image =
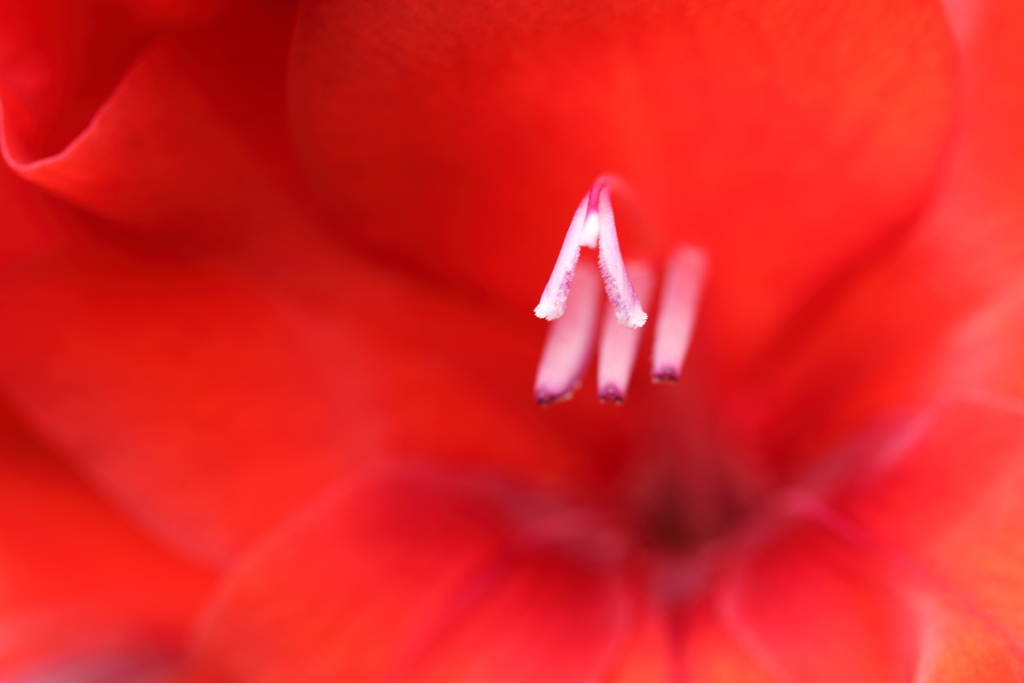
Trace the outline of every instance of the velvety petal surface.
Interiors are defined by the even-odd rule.
[[[411,268],[505,297],[520,307],[533,306],[580,195],[604,171],[621,175],[633,189],[620,198],[626,255],[664,256],[680,240],[710,249],[712,266],[709,316],[719,362],[732,368],[765,342],[808,296],[846,267],[851,267],[920,204],[944,146],[952,114],[954,66],[949,35],[938,4],[929,0],[834,2],[538,2],[477,5],[410,0],[378,3],[308,0],[300,10],[289,75],[292,129],[310,177],[339,220],[343,236]]]

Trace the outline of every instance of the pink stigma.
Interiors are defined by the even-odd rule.
[[[677,381],[680,376],[693,332],[707,271],[707,256],[702,250],[691,247],[680,247],[671,254],[666,264],[657,320],[655,327],[652,355],[652,381]]]
[[[619,246],[610,196],[612,177],[602,175],[595,182],[576,210],[565,237],[550,278],[534,311],[537,317],[551,321],[558,319],[565,313],[567,300],[582,247],[597,248],[599,252],[598,260],[606,293],[615,310],[616,320],[625,327],[634,328],[642,327],[648,318],[628,277]]]
[[[563,307],[565,315],[551,323],[538,367],[534,387],[534,395],[538,404],[545,405],[569,399],[577,388],[592,356],[600,305],[600,283],[597,271],[591,264],[581,264],[571,298]]]

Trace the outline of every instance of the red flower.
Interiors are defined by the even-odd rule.
[[[585,3],[249,2],[11,0],[0,5],[0,101],[3,107],[0,382],[5,400],[0,458],[0,680],[122,681],[145,675],[191,681],[792,681],[1011,680],[1017,670],[1024,577],[1018,548],[1024,416],[1017,359],[1024,100],[1016,90],[1024,12],[1009,0],[957,4],[947,17],[932,0]],[[636,196],[616,207],[624,253],[660,265],[678,242],[705,249],[711,272],[685,373],[675,388],[635,382],[622,408],[586,398],[540,410],[529,395],[545,327],[530,315],[575,204],[602,172],[625,178]]]

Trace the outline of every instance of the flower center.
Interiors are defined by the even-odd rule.
[[[642,307],[651,303],[655,289],[655,269],[643,260],[624,261],[620,250],[610,192],[618,181],[610,175],[600,176],[581,201],[573,217],[551,275],[534,312],[539,317],[552,322],[537,371],[534,389],[535,400],[542,405],[570,399],[590,363],[598,332],[600,312],[600,287],[596,270],[589,263],[580,263],[581,248],[598,249],[598,267],[609,302],[601,327],[598,363],[598,399],[620,404],[625,398],[641,340],[641,330],[648,318]],[[654,336],[651,377],[653,381],[678,381],[688,350],[707,273],[707,257],[702,249],[681,245],[665,261]]]
[[[678,382],[688,353],[708,272],[708,257],[702,249],[685,245],[674,248],[660,265],[621,256],[610,195],[618,181],[608,176],[599,177],[580,203],[572,219],[552,273],[534,313],[551,322],[535,378],[534,397],[542,405],[572,398],[597,349],[598,400],[621,404],[626,397],[648,316],[644,309],[655,310],[650,375],[652,382]],[[716,432],[714,416],[704,414],[704,403],[687,381],[671,392],[656,397],[639,391],[634,412],[641,422],[634,453],[626,454],[625,469],[615,477],[617,520],[630,557],[637,558],[643,575],[657,587],[661,582],[659,567],[696,567],[734,529],[741,526],[759,496],[735,463],[722,452],[723,436]],[[580,257],[584,246],[598,251],[597,265]],[[602,313],[602,288],[608,300]]]

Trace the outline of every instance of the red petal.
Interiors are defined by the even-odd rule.
[[[466,489],[415,475],[382,479],[322,502],[237,567],[199,640],[199,659],[245,681],[377,681],[395,675],[396,680],[589,681],[608,663],[606,657],[621,628],[622,603],[607,575],[580,562],[543,553],[517,557],[510,542],[508,522],[496,511],[494,491]]]
[[[1024,92],[1017,86],[1024,78],[1024,53],[1018,49],[1024,36],[1024,4],[1010,0],[960,3],[970,9],[961,30],[967,43],[963,44],[964,102],[945,174],[913,237],[847,287],[827,298],[763,359],[757,393],[742,403],[747,408],[758,406],[761,436],[787,458],[812,458],[861,423],[894,406],[931,400],[937,394],[969,385],[1024,397],[1020,338],[1024,333],[1024,283],[1020,280],[1024,258],[1024,193]]]
[[[696,683],[778,683],[777,679],[770,677],[749,652],[723,628],[707,603],[664,605],[649,601],[647,610],[625,648],[615,674],[609,679],[609,683],[676,683],[681,680]]]
[[[14,421],[5,409],[0,426],[0,524],[4,561],[0,569],[4,587],[0,597],[0,612],[74,604],[108,604],[169,619],[182,619],[191,614],[209,586],[211,576],[154,544],[84,485]]]
[[[313,369],[303,362],[295,340],[250,285],[209,273],[152,270],[116,260],[104,264],[58,259],[51,266],[9,270],[3,286],[2,307],[16,333],[4,339],[2,381],[37,426],[109,491],[171,540],[209,559],[223,559],[241,540],[261,531],[336,472],[343,455],[324,409],[328,401]]]
[[[953,68],[949,37],[937,5],[929,0],[855,2],[634,3],[550,2],[520,6],[401,2],[361,4],[321,0],[306,2],[299,18],[290,76],[293,129],[311,176],[339,217],[345,235],[414,268],[506,296],[524,309],[534,305],[577,201],[596,176],[610,170],[632,182],[646,219],[623,229],[626,252],[664,252],[678,240],[710,247],[714,272],[707,324],[714,325],[717,353],[733,362],[761,344],[809,293],[877,241],[919,204],[943,147],[951,116]]]
[[[290,232],[290,223],[308,212],[292,194],[287,171],[290,165],[283,101],[283,70],[292,9],[287,3],[261,4],[239,12],[226,23],[153,42],[136,61],[82,134],[56,155],[14,166],[24,178],[96,213],[151,233],[174,233],[178,249],[194,246],[223,249],[226,239],[251,241],[267,230]]]
[[[893,682],[910,680],[916,658],[916,627],[907,601],[899,592],[897,585],[872,559],[816,530],[799,529],[775,541],[739,569],[722,594],[722,616],[736,640],[776,679],[804,683]]]
[[[42,0],[28,3],[17,0],[5,0],[0,6],[0,97],[4,116],[0,144],[14,163],[28,163],[57,152],[84,129],[101,103],[106,98],[138,51],[161,29],[186,26],[211,19],[225,2],[200,2],[196,0],[126,0],[119,2],[64,0]]]
[[[1024,407],[986,402],[955,402],[928,419],[929,430],[918,443],[878,464],[840,500],[840,509],[895,558],[902,558],[904,573],[955,605],[1021,637],[1024,633],[1024,566],[1019,542],[1024,530]]]
[[[732,683],[779,683],[777,678],[772,677],[755,655],[742,645],[704,604],[692,613],[688,627],[684,633],[686,671],[688,676],[684,680],[696,683],[718,683],[724,681]]]
[[[516,683],[523,681],[581,683],[601,678],[608,669],[620,643],[623,617],[622,594],[617,595],[608,577],[561,558],[530,558],[514,569],[481,602],[477,609],[442,639],[434,650],[424,658],[407,680],[418,683],[445,683],[455,680],[485,680],[497,683]]]
[[[450,305],[349,258],[308,263],[312,279],[326,278],[327,288],[297,280],[266,280],[202,264],[171,262],[147,252],[124,253],[87,242],[88,232],[80,229],[68,236],[79,244],[72,255],[59,253],[7,265],[0,280],[0,312],[9,327],[0,344],[0,382],[41,431],[108,491],[168,539],[206,559],[222,561],[323,487],[324,482],[364,461],[390,455],[433,458],[500,470],[548,484],[571,482],[583,488],[602,472],[603,451],[614,450],[615,441],[588,452],[579,444],[599,444],[608,431],[587,433],[587,422],[559,428],[560,416],[538,412],[529,399],[530,366],[535,360],[535,337],[520,338],[504,319],[484,317],[470,307]]]
[[[621,657],[615,666],[615,673],[608,679],[608,683],[670,683],[677,679],[680,670],[679,647],[672,629],[666,612],[654,609],[649,605],[638,617],[634,631],[624,644]]]
[[[932,623],[926,635],[925,652],[917,679],[923,683],[961,683],[965,681],[984,681],[988,683],[1016,683],[1020,678],[1024,665],[1018,646],[983,622],[944,607],[930,605],[932,613]]]
[[[14,671],[54,666],[82,657],[100,666],[162,667],[177,654],[184,633],[211,586],[212,576],[153,543],[85,485],[32,437],[4,407],[0,415],[0,629],[5,635],[0,651],[0,679]],[[93,657],[107,657],[105,665]]]

